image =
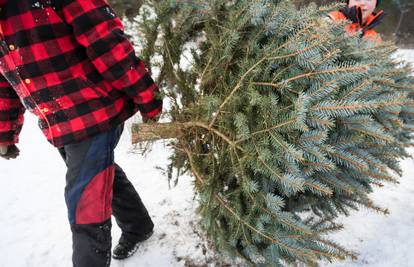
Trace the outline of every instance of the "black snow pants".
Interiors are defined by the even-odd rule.
[[[133,242],[141,238],[141,236],[153,230],[154,225],[139,195],[121,168],[114,161],[114,150],[124,129],[124,122],[113,129],[81,142],[68,145],[57,149],[67,165],[65,199],[68,210],[68,217],[72,233],[73,247],[72,259],[74,267],[105,267],[110,265],[111,259],[111,215],[113,214],[122,232],[121,239],[126,239]]]

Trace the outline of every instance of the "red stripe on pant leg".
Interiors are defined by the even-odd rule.
[[[110,166],[95,176],[86,187],[83,192],[79,201],[76,208],[76,224],[84,224],[99,223],[104,221],[110,218],[112,213],[112,198],[113,192],[112,188],[114,179],[115,170],[114,165]]]

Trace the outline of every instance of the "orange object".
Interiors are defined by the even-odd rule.
[[[354,35],[357,32],[361,30],[363,33],[362,37],[368,39],[381,42],[382,40],[378,33],[373,29],[370,26],[379,18],[383,15],[383,11],[379,11],[378,13],[374,13],[369,15],[367,19],[362,25],[358,23],[351,23],[345,27],[345,29],[350,35]],[[333,21],[347,20],[347,18],[342,12],[338,11],[334,11],[329,14],[329,16]]]

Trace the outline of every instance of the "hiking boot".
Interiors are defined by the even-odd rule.
[[[121,238],[118,245],[114,248],[112,256],[115,259],[120,260],[125,259],[131,256],[136,252],[139,247],[140,243],[150,238],[154,232],[153,230],[148,233],[144,235],[134,242],[129,241],[125,238]]]

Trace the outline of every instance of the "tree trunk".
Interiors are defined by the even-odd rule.
[[[150,141],[154,141],[164,139],[178,138],[182,133],[182,129],[186,127],[186,125],[181,123],[151,123],[147,124],[132,124],[132,143],[135,144],[141,142]]]

